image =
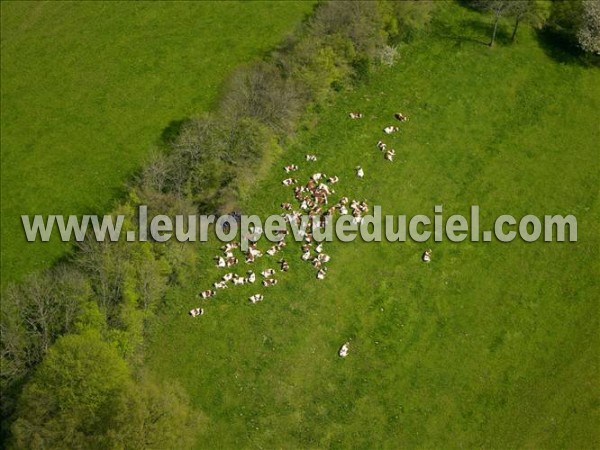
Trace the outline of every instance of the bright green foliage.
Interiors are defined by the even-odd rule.
[[[69,335],[58,340],[25,388],[19,403],[16,420],[12,427],[12,448],[43,448],[52,449],[81,448],[92,449],[125,448],[179,449],[195,434],[192,428],[197,424],[196,416],[192,414],[186,404],[185,396],[173,385],[158,386],[146,380],[136,381],[130,376],[130,370],[115,348],[102,340],[98,333],[89,331],[79,335]]]
[[[51,350],[24,391],[17,412],[18,417],[13,426],[14,448],[115,448],[117,443],[112,435],[119,426],[115,421],[114,411],[131,387],[129,380],[129,370],[124,360],[120,358],[115,348],[102,341],[98,333],[87,333],[80,335],[71,335],[61,338]]]

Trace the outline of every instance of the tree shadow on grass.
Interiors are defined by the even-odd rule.
[[[474,20],[463,20],[457,26],[453,24],[441,22],[436,23],[433,29],[433,35],[442,39],[452,40],[459,44],[467,42],[488,46],[490,41],[482,38],[472,36],[473,32],[479,35],[489,34],[490,27],[480,21]]]
[[[549,57],[562,64],[567,64],[578,65],[582,67],[600,67],[600,57],[593,55],[587,54],[580,49],[570,38],[560,33],[547,28],[543,28],[536,33],[539,44],[542,49]]]
[[[189,119],[185,118],[185,119],[172,120],[162,132],[160,138],[160,143],[168,146],[175,141],[180,134],[182,128],[184,124],[188,122]]]

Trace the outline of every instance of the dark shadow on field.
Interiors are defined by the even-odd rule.
[[[591,55],[584,52],[568,37],[560,33],[547,28],[543,28],[536,33],[538,40],[540,46],[547,55],[556,61],[563,64],[575,64],[584,67],[600,67],[600,57],[596,55]]]
[[[162,132],[160,138],[161,143],[167,145],[173,143],[180,133],[183,126],[189,119],[185,118],[187,119],[172,120]]]
[[[474,20],[464,20],[460,22],[458,27],[453,24],[442,22],[437,22],[432,28],[432,34],[438,38],[452,40],[459,44],[467,42],[488,46],[489,44],[489,39],[481,38],[476,38],[469,35],[469,30],[474,31],[479,35],[485,36],[485,34],[490,34],[491,30],[491,26],[488,26],[480,21]]]
[[[482,7],[476,2],[472,0],[457,0],[457,3],[461,6],[467,9],[474,11],[480,12],[482,11]]]

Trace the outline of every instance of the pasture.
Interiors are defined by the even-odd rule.
[[[108,2],[70,3],[36,3],[2,2],[2,81],[1,85],[2,157],[1,190],[2,286],[34,270],[45,268],[70,251],[71,246],[54,239],[49,243],[27,243],[21,226],[20,214],[103,214],[111,210],[115,201],[124,191],[124,183],[138,169],[152,149],[161,145],[161,137],[174,123],[211,108],[223,80],[240,64],[258,59],[282,39],[311,10],[312,2],[290,2],[280,3],[212,2],[155,4],[121,2],[117,10]]]
[[[436,32],[399,49],[401,57],[396,67],[379,71],[365,84],[323,108],[314,127],[301,133],[296,144],[286,150],[269,176],[243,205],[244,212],[265,215],[280,212],[280,203],[291,200],[291,188],[282,186],[285,164],[298,163],[301,181],[317,171],[340,177],[337,193],[382,206],[384,214],[431,214],[434,205],[443,204],[445,214],[467,213],[471,204],[479,205],[484,230],[500,214],[576,214],[580,239],[575,243],[466,243],[332,243],[325,246],[332,258],[326,280],[316,281],[313,268],[301,261],[298,245],[289,244],[283,252],[292,267],[269,289],[232,286],[206,301],[196,295],[225,273],[212,262],[220,243],[198,244],[202,262],[193,285],[169,293],[166,307],[150,331],[147,367],[159,377],[183,385],[202,417],[196,448],[592,448],[600,445],[597,428],[598,416],[598,198],[600,79],[598,70],[564,62],[545,52],[532,29],[522,27],[516,45],[506,43],[507,30],[501,30],[499,46],[487,48],[488,18],[449,3],[438,16]],[[381,131],[399,110],[411,117],[398,133],[387,138]],[[393,164],[385,161],[375,145],[381,138],[397,151]],[[252,270],[275,267],[278,258],[263,257]],[[337,357],[338,346],[350,339],[351,351],[346,359]],[[426,247],[433,247],[433,262],[424,265],[419,258]],[[186,312],[197,305],[205,308],[205,315],[192,320]],[[246,298],[260,290],[265,301],[252,306]],[[319,159],[313,164],[304,162],[305,153],[315,153]],[[349,120],[348,111],[362,111],[364,119]],[[366,177],[358,181],[353,170],[360,164]],[[250,268],[243,263],[233,271],[244,272]]]

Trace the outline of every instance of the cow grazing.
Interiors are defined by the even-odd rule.
[[[390,150],[385,152],[384,157],[384,159],[389,161],[392,162],[395,155],[395,150],[393,149]]]
[[[396,132],[400,130],[399,129],[397,126],[387,126],[382,130],[387,134],[391,134]]]
[[[254,272],[249,270],[246,279],[246,283],[254,283],[256,279],[256,276]]]
[[[297,184],[297,179],[293,178],[288,178],[283,180],[282,179],[282,184],[286,186],[291,186],[289,185]]]
[[[238,259],[234,257],[231,257],[226,260],[226,266],[228,267],[232,267],[232,266],[237,264],[239,261]]]
[[[324,263],[326,263],[330,261],[331,257],[328,255],[324,253],[320,253],[318,256],[319,260],[320,260]]]
[[[353,119],[359,119],[363,118],[363,114],[359,112],[350,112],[349,115],[350,118]]]
[[[261,275],[266,278],[267,278],[274,275],[276,273],[274,269],[266,269],[261,272]]]
[[[204,299],[210,298],[216,295],[216,291],[214,290],[205,290],[207,291],[203,291],[200,293],[200,297]]]
[[[204,309],[200,308],[196,308],[191,310],[190,309],[189,314],[193,317],[195,317],[200,316],[204,314]]]
[[[348,355],[349,349],[349,342],[345,342],[341,347],[338,352],[338,355],[343,358],[344,358]]]
[[[268,287],[276,285],[278,282],[278,280],[276,279],[266,279],[262,281],[262,283],[264,287]]]
[[[311,256],[310,251],[305,251],[307,252],[304,252],[302,256],[302,260],[307,261],[309,260]]]
[[[249,301],[254,304],[263,300],[264,298],[264,296],[260,294],[256,294],[249,297]]]
[[[364,171],[361,166],[357,166],[356,169],[356,173],[357,177],[362,178],[360,179],[364,178]]]
[[[227,282],[231,280],[234,276],[234,274],[232,273],[227,273],[222,277],[222,281]]]
[[[234,243],[228,243],[224,246],[221,247],[221,249],[225,252],[232,252],[230,251],[239,247],[239,244],[236,242],[232,242]]]
[[[378,141],[377,146],[382,152],[385,151],[387,147],[386,144],[381,141]]]
[[[395,112],[394,117],[401,122],[405,122],[409,120],[409,118],[401,113],[396,113]]]
[[[320,243],[316,246],[315,250],[317,253],[321,253],[323,250],[323,245],[324,244]]]
[[[221,281],[219,282],[215,282],[213,285],[215,289],[223,289],[227,288],[227,285],[225,281]]]
[[[244,285],[246,281],[244,277],[238,276],[237,276],[232,279],[234,285]]]
[[[321,268],[317,273],[316,278],[320,280],[323,280],[325,277],[327,270],[327,268],[325,267],[323,268]]]
[[[287,166],[285,166],[284,169],[286,173],[291,173],[289,172],[297,171],[298,170],[298,166],[293,164]]]
[[[316,162],[317,160],[317,156],[313,154],[307,154],[305,157],[306,161],[312,162]]]
[[[281,259],[279,262],[281,266],[281,270],[285,272],[287,272],[289,270],[289,266],[288,262],[284,259]]]
[[[432,253],[432,249],[427,249],[422,256],[422,261],[426,263],[429,263],[431,260]]]
[[[222,257],[216,257],[217,261],[216,266],[220,268],[222,268],[226,267],[226,260]]]
[[[338,176],[328,177],[328,181],[330,184],[334,184],[338,182],[339,182],[339,178]]]

